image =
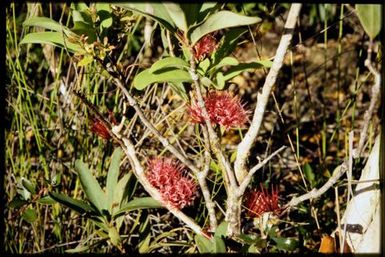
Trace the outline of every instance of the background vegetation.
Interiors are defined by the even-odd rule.
[[[82,101],[70,92],[79,90],[101,113],[114,112],[119,119],[123,107],[122,94],[96,60],[78,57],[68,53],[65,49],[47,44],[19,44],[26,34],[45,30],[22,23],[34,16],[45,16],[58,21],[70,28],[74,26],[69,5],[64,4],[26,3],[11,3],[6,10],[6,140],[6,167],[4,189],[8,201],[5,214],[5,251],[15,253],[82,251],[105,253],[126,251],[131,252],[194,253],[202,250],[191,231],[165,209],[155,208],[134,208],[121,217],[119,248],[107,239],[113,237],[100,229],[85,215],[80,215],[49,197],[48,192],[58,192],[76,199],[86,199],[74,162],[79,159],[88,165],[102,187],[106,186],[106,180],[115,144],[99,137],[90,130],[92,122],[89,111]],[[287,203],[294,194],[302,194],[325,183],[336,166],[348,155],[348,132],[361,128],[364,112],[368,109],[373,78],[363,64],[367,56],[368,40],[352,5],[317,4],[303,6],[297,29],[275,86],[253,154],[257,156],[264,156],[283,145],[290,146],[258,173],[251,184],[256,188],[261,183],[267,186],[278,185],[281,205]],[[346,178],[344,177],[336,184],[340,211],[336,210],[335,190],[330,190],[318,199],[301,203],[298,207],[273,222],[274,230],[265,238],[261,237],[250,219],[245,218],[241,230],[254,235],[248,245],[229,239],[225,240],[227,251],[272,252],[280,251],[299,252],[318,252],[322,236],[331,234],[337,225],[337,218],[344,209],[347,195]],[[114,6],[109,12],[106,37],[119,66],[129,82],[143,68],[148,68],[168,51],[163,45],[160,26],[141,15]],[[165,83],[159,83],[140,91],[129,87],[130,92],[136,96],[144,112],[163,134],[170,136],[192,159],[201,143],[195,135],[195,126],[187,122],[185,101]],[[242,35],[231,55],[241,62],[264,60],[274,57],[288,9],[289,4],[230,3],[222,7],[240,14],[261,18],[263,22],[248,26],[248,31]],[[226,89],[239,96],[250,110],[254,109],[258,90],[263,85],[268,67],[243,72],[226,83]],[[127,117],[134,142],[141,150],[137,153],[143,160],[149,156],[167,155],[166,150],[146,128],[141,125],[134,111],[129,109]],[[126,201],[148,196],[133,176],[127,176]],[[183,209],[200,224],[207,224],[207,214],[203,203],[198,199],[193,206]],[[220,199],[224,192],[222,178],[213,164],[210,186],[214,199]],[[241,139],[242,131],[230,130],[220,139],[229,153],[234,153],[234,147]],[[367,152],[371,149],[374,138],[378,133],[379,116],[377,112],[370,121]],[[375,44],[373,58],[379,70],[381,61],[381,45]],[[364,157],[355,166],[354,178],[358,178]],[[122,177],[130,172],[130,166],[127,162],[120,169]]]

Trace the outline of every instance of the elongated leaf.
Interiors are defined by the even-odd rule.
[[[217,70],[225,66],[235,66],[239,64],[239,63],[237,59],[233,57],[227,57],[229,56],[225,57],[216,65],[210,69],[210,71]]]
[[[23,219],[29,223],[31,223],[35,222],[38,217],[36,211],[34,209],[30,208],[29,208],[23,212],[22,215],[22,219]]]
[[[304,170],[304,174],[306,178],[310,183],[313,188],[314,186],[316,181],[315,180],[315,175],[310,164],[306,163],[305,164],[303,170]]]
[[[112,10],[109,3],[96,3],[95,6],[97,13],[100,18],[100,27],[103,29],[111,27],[113,23],[113,19],[111,14]]]
[[[178,3],[174,3],[168,2],[167,3],[163,3],[163,4],[169,15],[177,27],[184,32],[187,32],[188,28],[186,17],[184,12],[180,5]]]
[[[217,83],[213,85],[218,89],[221,90],[223,89],[225,85],[225,81],[224,76],[222,72],[218,72],[216,75],[216,79]]]
[[[136,89],[141,90],[142,90],[148,86],[149,84],[163,82],[177,83],[186,82],[192,82],[192,80],[190,75],[187,71],[176,69],[171,67],[166,69],[158,70],[158,71],[154,73],[150,73],[149,70],[145,70],[138,74],[134,79],[133,84]]]
[[[242,63],[236,66],[231,67],[225,74],[224,76],[224,80],[226,81],[238,75],[244,71],[246,71],[252,69],[257,69],[265,67],[267,68],[272,66],[272,62],[268,60],[263,60],[265,61],[260,61],[248,63]]]
[[[53,198],[48,195],[44,196],[39,199],[38,200],[37,202],[41,204],[46,204],[48,205],[56,203],[56,202]]]
[[[31,182],[27,179],[23,177],[21,178],[21,182],[24,188],[28,190],[31,194],[35,194],[36,192],[36,185]]]
[[[373,39],[378,35],[381,30],[382,21],[381,18],[383,14],[381,12],[381,5],[377,4],[356,4],[355,7],[360,21],[365,31],[369,36],[372,40]]]
[[[114,193],[117,187],[118,181],[120,162],[120,161],[123,155],[123,152],[120,147],[117,147],[114,151],[111,158],[111,163],[109,167],[109,171],[108,172],[106,185],[108,210],[112,213],[113,204],[114,198],[115,193]],[[120,204],[120,202],[117,203]]]
[[[223,239],[222,238],[218,236],[214,236],[214,238],[213,238],[215,242],[215,248],[214,253],[226,253],[226,246]]]
[[[163,206],[159,202],[155,200],[151,197],[144,197],[142,198],[137,198],[123,205],[120,209],[115,215],[114,217],[116,218],[118,216],[126,213],[127,212],[135,210],[153,208],[162,208]]]
[[[204,2],[201,6],[199,12],[199,18],[198,22],[203,21],[209,13],[216,9],[219,5],[217,2]]]
[[[83,49],[78,44],[70,43],[64,34],[60,32],[36,32],[34,33],[30,33],[26,35],[25,36],[21,41],[20,44],[36,43],[45,44],[50,44],[59,47],[63,48],[67,48],[68,51],[73,52],[77,52]]]
[[[69,28],[54,20],[47,17],[39,17],[35,16],[30,18],[25,21],[24,20],[23,26],[35,26],[40,27],[51,30],[59,32],[63,32],[67,35],[73,34],[72,33]]]
[[[185,88],[182,82],[176,82],[172,83],[169,83],[169,84],[173,91],[183,99],[187,101],[188,99],[187,93]]]
[[[262,20],[257,17],[250,17],[237,14],[230,11],[220,11],[208,17],[206,21],[202,24],[194,29],[191,33],[190,38],[193,45],[201,38],[205,35],[218,30],[231,27],[236,27],[245,25],[249,25],[260,22]]]
[[[223,221],[217,228],[215,232],[215,235],[219,237],[224,236],[226,236],[227,231],[228,223],[227,221]]]
[[[125,197],[129,197],[128,195],[130,188],[128,188],[130,180],[135,178],[132,177],[132,172],[130,172],[126,174],[119,180],[117,185],[114,191],[113,206],[114,208],[112,209],[119,209],[119,208],[124,201],[125,200],[126,202],[126,199],[122,199]]]
[[[8,204],[8,208],[17,209],[21,208],[24,205],[28,203],[28,202],[23,199],[22,200],[18,194],[17,196],[12,199]]]
[[[89,212],[96,214],[97,212],[93,207],[89,205],[85,202],[80,200],[74,199],[66,195],[54,192],[49,192],[49,196],[56,201],[64,205],[81,214],[83,214]]]
[[[137,2],[135,3],[116,3],[115,5],[132,11],[141,13],[141,14],[153,19],[158,22],[166,28],[172,32],[176,32],[176,27],[174,23],[162,3],[141,3]]]
[[[233,51],[237,44],[238,39],[245,33],[247,32],[247,28],[233,28],[226,32],[225,34],[221,41],[222,41],[218,50],[214,52],[213,57],[213,66],[217,65],[220,61],[229,55]]]
[[[88,169],[87,165],[80,160],[76,160],[75,165],[75,169],[77,170],[82,187],[91,203],[95,205],[102,214],[102,210],[107,210],[107,199],[106,195],[101,188],[95,177],[90,173],[92,172]]]
[[[168,57],[161,59],[154,63],[149,70],[150,73],[153,73],[161,69],[170,67],[187,68],[189,67],[189,64],[184,60],[180,58],[176,57]]]
[[[68,249],[64,251],[67,253],[79,253],[84,252],[89,250],[89,246],[84,246],[86,245],[79,244],[79,245],[72,249]]]
[[[199,253],[212,253],[213,251],[213,246],[214,246],[211,240],[208,239],[201,235],[196,234],[194,238],[195,240],[195,242],[198,248]]]
[[[199,17],[200,11],[202,4],[200,3],[183,3],[185,4],[180,4],[180,6],[184,13],[186,20],[188,29],[192,26],[199,22]]]

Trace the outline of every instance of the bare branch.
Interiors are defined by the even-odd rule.
[[[242,196],[251,180],[256,171],[257,171],[269,162],[270,160],[271,159],[287,147],[285,146],[283,146],[277,150],[270,155],[261,162],[254,166],[249,172],[244,179],[242,183],[237,191],[238,196]]]
[[[375,81],[373,86],[372,87],[370,104],[368,110],[365,112],[364,117],[364,122],[362,123],[362,127],[360,133],[360,138],[358,146],[354,154],[354,157],[359,157],[362,153],[367,136],[367,132],[369,127],[370,121],[375,110],[376,104],[379,98],[380,94],[381,75],[380,74],[373,66],[371,61],[372,45],[373,45],[372,40],[369,45],[367,58],[365,61],[365,65],[374,76],[375,77]]]
[[[293,207],[304,201],[317,198],[323,194],[336,183],[341,176],[348,170],[348,166],[347,161],[344,161],[341,165],[337,166],[334,171],[333,174],[325,184],[319,189],[314,188],[314,189],[307,193],[301,196],[297,197],[293,197],[289,203],[284,206],[284,209],[291,207]]]
[[[295,26],[302,4],[295,4],[297,3],[291,5],[287,19],[284,28],[284,32],[279,43],[273,63],[270,69],[262,89],[262,93],[258,93],[257,103],[251,125],[244,138],[238,146],[237,151],[237,157],[234,164],[235,174],[239,183],[241,183],[247,174],[247,169],[246,164],[250,151],[259,132],[264,115],[265,110],[268,102],[269,96],[276,81],[277,76],[282,66],[285,55],[292,38]]]
[[[198,169],[193,163],[180,153],[180,151],[173,146],[154,126],[146,117],[139,106],[136,100],[131,95],[125,87],[120,79],[115,78],[115,82],[118,87],[120,88],[127,99],[129,103],[135,110],[138,115],[145,126],[157,137],[164,147],[168,150],[194,173],[196,174],[200,171]]]

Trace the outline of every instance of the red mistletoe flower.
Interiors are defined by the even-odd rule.
[[[195,181],[184,174],[184,169],[183,165],[179,164],[175,161],[169,158],[154,158],[148,162],[148,167],[146,172],[146,176],[149,181],[155,188],[159,190],[164,201],[170,204],[176,208],[181,209],[186,206],[191,205],[196,196],[197,191],[197,187]]]
[[[203,36],[193,47],[194,51],[194,56],[196,60],[201,60],[205,58],[206,56],[211,54],[217,47],[217,42],[214,36],[210,34]]]
[[[270,194],[266,189],[263,188],[262,184],[260,185],[261,189],[260,191],[255,190],[248,193],[246,200],[246,204],[245,205],[248,211],[246,216],[253,217],[258,217],[267,212],[272,212],[277,214],[280,210],[280,208],[278,204],[278,197],[279,192],[278,191],[278,186],[274,189],[273,187]]]
[[[94,133],[107,140],[109,140],[111,137],[109,131],[99,119],[95,118],[92,119],[92,124],[90,130]],[[118,124],[115,118],[113,113],[110,110],[109,112],[109,120],[112,124],[116,125]]]
[[[241,127],[248,121],[248,111],[244,107],[238,97],[234,97],[230,94],[226,92],[222,92],[212,91],[204,99],[206,109],[209,115],[210,120],[212,123],[221,125],[228,129],[228,128]],[[193,123],[204,123],[204,120],[202,112],[197,103],[194,99],[192,103],[188,108],[188,112],[190,119]]]

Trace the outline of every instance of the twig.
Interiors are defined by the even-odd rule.
[[[244,179],[242,183],[236,193],[240,195],[238,196],[242,196],[251,180],[256,171],[257,171],[268,163],[270,160],[271,159],[287,147],[285,146],[283,146],[277,150],[270,155],[262,161],[253,167],[249,172]]]
[[[284,209],[296,206],[300,203],[304,201],[317,198],[323,194],[336,183],[339,178],[347,171],[348,167],[347,161],[344,161],[343,163],[336,167],[333,173],[333,174],[325,184],[319,189],[314,188],[314,189],[307,193],[301,196],[297,197],[293,197],[289,203],[284,206]]]
[[[372,51],[373,43],[371,40],[369,44],[367,59],[365,61],[365,65],[374,76],[375,78],[375,82],[373,86],[372,87],[370,104],[368,110],[365,112],[361,130],[360,134],[360,138],[358,146],[355,152],[354,157],[358,157],[361,155],[366,141],[368,128],[378,100],[380,95],[380,91],[381,77],[380,73],[373,67],[371,60],[371,55]]]
[[[204,154],[204,165],[202,171],[198,173],[198,181],[202,191],[205,201],[209,216],[210,224],[210,231],[214,233],[217,227],[217,221],[215,211],[215,205],[211,198],[211,195],[209,190],[207,186],[206,178],[208,174],[210,165],[211,158],[210,149],[210,145],[208,133],[207,129],[205,126],[201,126],[203,134],[205,147]]]
[[[275,57],[271,68],[270,69],[262,89],[262,93],[258,93],[257,101],[251,125],[244,138],[238,146],[237,151],[237,155],[234,166],[236,176],[239,183],[241,183],[247,174],[247,169],[246,164],[250,151],[259,132],[262,122],[265,110],[268,102],[269,96],[276,81],[277,76],[282,66],[285,55],[292,38],[296,23],[302,4],[292,4],[285,25],[283,34],[277,49]]]
[[[229,185],[234,189],[237,185],[234,174],[231,167],[229,162],[223,153],[221,149],[220,143],[217,135],[213,128],[205,105],[200,87],[198,74],[196,72],[196,65],[194,57],[192,47],[191,49],[190,68],[190,72],[192,79],[194,83],[196,95],[197,95],[198,105],[202,112],[206,125],[210,142],[210,145],[220,164],[225,171],[224,176],[225,188],[228,193],[231,191]]]
[[[117,86],[120,88],[127,99],[130,105],[133,107],[143,123],[159,140],[165,148],[171,152],[177,158],[192,171],[195,173],[199,172],[198,168],[196,168],[194,164],[179,152],[179,150],[177,149],[171,144],[169,142],[154,126],[147,118],[142,111],[137,102],[131,95],[125,87],[120,79],[116,78],[114,80]]]

